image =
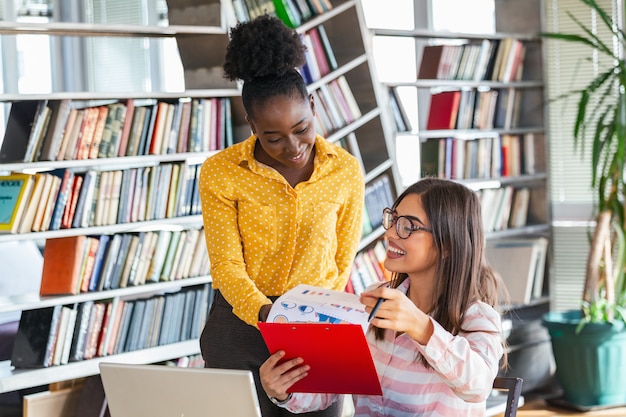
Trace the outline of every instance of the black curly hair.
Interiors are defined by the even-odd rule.
[[[230,39],[226,52],[223,68],[225,77],[233,81],[238,79],[243,81],[242,98],[244,107],[249,116],[253,116],[255,108],[263,105],[269,98],[281,95],[306,99],[308,95],[306,84],[297,69],[305,64],[305,48],[298,33],[294,30],[289,28],[278,18],[265,14],[247,22],[243,22],[238,24],[230,30]]]

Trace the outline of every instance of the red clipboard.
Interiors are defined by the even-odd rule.
[[[293,385],[288,392],[382,395],[382,389],[362,326],[357,324],[299,323],[283,323],[259,322],[258,326],[269,350],[272,354],[279,350],[286,351],[285,360],[301,356],[306,364],[311,367],[307,376]]]

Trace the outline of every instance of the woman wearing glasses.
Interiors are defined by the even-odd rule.
[[[361,301],[370,313],[379,298],[385,299],[376,311],[367,335],[383,390],[383,396],[353,395],[356,416],[484,416],[486,398],[489,394],[504,351],[500,315],[496,310],[500,278],[483,257],[484,239],[480,204],[476,194],[464,186],[448,180],[426,178],[410,186],[398,197],[393,206],[383,211],[383,223],[387,248],[385,267],[393,273],[393,279],[386,285],[365,291],[361,296]],[[260,367],[261,381],[268,395],[284,401],[283,407],[297,413],[326,408],[341,396],[334,394],[286,394],[289,387],[307,375],[308,365],[297,358],[278,365],[285,352],[278,351]]]

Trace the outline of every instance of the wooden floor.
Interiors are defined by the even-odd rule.
[[[586,417],[590,416],[617,417],[626,417],[626,407],[621,407],[590,411],[584,412],[576,411],[562,407],[557,407],[549,404],[544,400],[533,400],[528,402],[517,411],[517,417],[550,417],[573,416],[577,416]],[[498,417],[502,417],[501,413]]]

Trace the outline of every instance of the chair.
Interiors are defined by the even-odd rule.
[[[523,379],[516,377],[496,377],[493,384],[493,389],[499,391],[506,392],[507,399],[505,411],[503,417],[516,417],[519,401],[521,394]]]

